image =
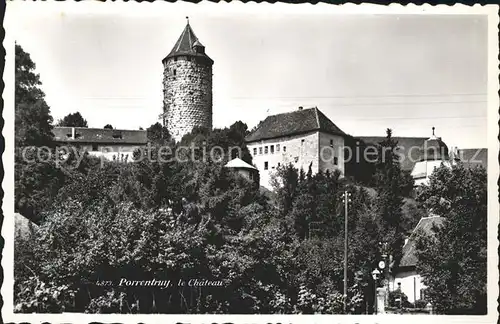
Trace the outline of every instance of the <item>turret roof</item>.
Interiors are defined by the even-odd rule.
[[[211,63],[214,61],[206,54],[202,51],[203,52],[196,51],[194,47],[195,45],[204,48],[200,41],[198,39],[193,30],[188,22],[182,33],[177,41],[171,51],[164,59],[165,60],[172,57],[179,56],[183,55],[203,57],[208,58]]]

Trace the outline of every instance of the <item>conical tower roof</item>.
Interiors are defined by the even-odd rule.
[[[170,52],[163,60],[166,60],[173,57],[178,56],[190,56],[203,57],[208,59],[211,64],[213,64],[213,60],[205,53],[204,47],[196,36],[188,21],[187,24],[179,38]]]

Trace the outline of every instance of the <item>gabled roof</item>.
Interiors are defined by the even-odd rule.
[[[399,267],[412,267],[416,266],[418,259],[416,255],[416,242],[419,236],[423,234],[426,235],[433,235],[434,233],[433,229],[434,225],[438,226],[442,225],[445,218],[438,216],[432,215],[434,216],[425,217],[421,218],[419,222],[413,231],[410,237],[407,242],[404,246],[402,251],[403,255],[399,264]]]
[[[130,130],[108,129],[92,128],[76,127],[54,127],[52,131],[54,135],[54,139],[56,142],[67,143],[80,143],[78,144],[89,143],[116,144],[121,144],[144,145],[148,142],[146,130]],[[73,138],[73,128],[74,128],[74,132],[75,138]]]
[[[194,33],[189,23],[188,22],[185,28],[177,41],[171,51],[164,59],[165,60],[172,57],[179,56],[195,56],[207,58],[213,65],[213,61],[204,53],[204,47]],[[201,52],[195,50],[195,46],[200,47],[203,49]]]
[[[343,136],[346,134],[341,130],[327,117],[317,108],[315,108],[301,109],[291,112],[269,116],[259,125],[257,129],[247,136],[245,140],[251,142],[268,139],[301,134],[313,131],[320,131]]]
[[[421,149],[425,142],[429,138],[421,137],[392,137],[398,144],[397,144],[399,148],[398,152],[404,156],[404,159],[401,160],[401,168],[404,170],[411,171],[413,168],[416,162],[420,160],[421,153]],[[359,136],[354,138],[356,138],[361,140],[367,144],[375,146],[386,139],[386,136]]]
[[[239,169],[237,168],[250,169],[257,170],[255,167],[238,158],[235,158],[227,163],[225,166],[227,168],[232,168]]]
[[[458,149],[458,157],[463,164],[467,167],[471,167],[482,166],[487,169],[488,152],[487,148],[475,148],[471,149]]]

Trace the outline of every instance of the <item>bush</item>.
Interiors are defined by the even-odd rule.
[[[408,303],[408,298],[403,292],[399,290],[397,290],[389,292],[389,306],[399,308],[401,304],[403,308],[413,307],[413,306],[409,301]],[[402,302],[400,302],[400,299],[402,299]]]
[[[420,300],[416,300],[414,304],[416,309],[417,308],[424,309],[428,303],[428,301],[424,299],[418,299]]]

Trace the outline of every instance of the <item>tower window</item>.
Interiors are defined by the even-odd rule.
[[[268,170],[268,162],[266,162],[268,161],[264,162],[264,170]]]

